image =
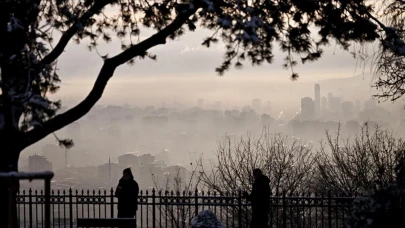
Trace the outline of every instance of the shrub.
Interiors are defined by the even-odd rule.
[[[192,219],[191,223],[190,228],[224,228],[224,227],[220,221],[218,219],[214,213],[208,210],[203,210],[205,211],[201,211],[197,216]]]
[[[354,203],[352,216],[349,221],[348,228],[369,228],[392,227],[403,227],[403,222],[404,218],[402,217],[405,213],[405,150],[397,151],[396,158],[397,156],[397,163],[395,167],[396,179],[396,183],[382,189],[378,189],[368,196],[359,198]]]

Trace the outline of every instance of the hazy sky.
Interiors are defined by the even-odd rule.
[[[149,59],[135,61],[135,66],[124,65],[119,67],[110,82],[101,101],[103,103],[117,102],[116,97],[120,98],[119,102],[138,103],[146,104],[150,101],[155,103],[168,102],[175,100],[193,102],[200,97],[206,98],[211,101],[217,100],[226,101],[231,104],[239,102],[235,100],[246,102],[257,96],[264,100],[279,99],[283,98],[287,101],[299,101],[301,95],[312,95],[313,83],[332,78],[345,78],[360,74],[364,72],[358,65],[356,60],[347,52],[334,45],[327,47],[321,60],[303,65],[299,64],[294,70],[300,74],[299,81],[295,82],[290,81],[291,71],[282,68],[284,54],[275,46],[275,60],[273,64],[264,64],[259,67],[252,67],[247,61],[242,71],[233,68],[222,77],[217,75],[215,68],[221,64],[222,58],[224,52],[221,44],[208,48],[201,46],[203,39],[211,34],[208,30],[199,29],[195,32],[188,32],[177,40],[168,42],[164,45],[152,48],[150,52],[157,55],[157,62]],[[65,83],[58,95],[63,98],[68,97],[81,99],[88,93],[102,65],[102,60],[95,51],[91,52],[86,48],[86,40],[79,45],[70,42],[65,51],[58,61],[61,79]],[[101,44],[98,49],[100,54],[112,56],[120,52],[120,41],[116,39],[108,44]],[[293,89],[302,83],[308,83],[312,84],[305,91],[298,93]],[[271,88],[275,82],[290,85],[281,91],[278,87]],[[142,34],[142,38],[148,37],[152,32],[148,31]],[[365,88],[369,88],[370,80],[364,80]]]
[[[170,41],[165,45],[154,47],[150,51],[158,57],[157,61],[147,60],[138,60],[136,64],[132,66],[121,66],[116,72],[115,79],[121,79],[127,77],[135,78],[149,76],[188,76],[193,77],[197,76],[212,77],[217,77],[214,69],[222,62],[223,52],[221,44],[208,48],[201,46],[201,41],[211,33],[201,29],[196,32],[187,32],[187,34],[174,41]],[[356,61],[349,53],[342,50],[338,47],[332,45],[325,49],[325,53],[322,59],[317,62],[298,66],[296,70],[300,75],[302,80],[308,80],[341,77],[348,77],[360,73],[358,68],[356,72]],[[101,58],[94,52],[89,52],[83,43],[79,45],[71,43],[67,47],[66,51],[60,59],[58,65],[61,70],[61,74],[64,80],[75,77],[94,79],[102,63]],[[247,63],[243,70],[231,69],[224,77],[242,76],[246,77],[261,76],[276,78],[282,80],[289,81],[290,71],[282,68],[282,60],[285,56],[284,53],[279,52],[277,45],[275,48],[275,60],[273,64],[265,64],[259,67],[252,67]],[[102,44],[99,48],[101,54],[108,54],[112,56],[120,51],[120,42],[117,40],[108,44]]]

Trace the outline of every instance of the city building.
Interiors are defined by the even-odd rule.
[[[261,117],[261,124],[264,125],[269,125],[271,124],[276,120],[269,115],[267,114],[262,114]]]
[[[168,117],[166,116],[145,116],[147,117],[143,117],[142,122],[144,128],[156,128],[161,129],[162,127],[166,127],[168,124]]]
[[[263,113],[265,114],[269,114],[270,115],[272,110],[271,107],[271,103],[269,100],[264,107],[263,109]]]
[[[136,167],[134,166],[138,165],[138,156],[134,153],[127,153],[118,157],[118,164],[122,167]]]
[[[181,165],[172,165],[174,166],[170,166],[162,170],[164,171],[166,175],[169,174],[171,178],[173,178],[175,180],[186,180],[187,169]]]
[[[138,162],[138,164],[141,166],[148,166],[152,164],[155,160],[155,156],[154,156],[150,154],[141,154],[143,155],[139,155],[137,156]]]
[[[301,99],[301,116],[300,114],[301,120],[315,119],[315,104],[311,97],[305,97]]]
[[[39,172],[48,171],[52,170],[52,164],[50,161],[49,162],[45,156],[41,156],[36,154],[28,157],[28,168],[29,172]]]
[[[320,115],[321,107],[321,103],[320,90],[320,86],[319,84],[315,84],[314,91],[315,89],[315,98],[314,102],[315,108],[315,112],[316,116],[319,116]]]
[[[370,98],[370,99],[364,102],[364,109],[367,110],[371,110],[376,108],[377,106],[376,101],[374,99]]]
[[[156,154],[155,158],[157,161],[161,161],[165,163],[166,164],[170,164],[170,151],[167,149],[165,149],[161,151],[157,154]]]
[[[252,109],[258,114],[262,114],[263,110],[262,103],[261,99],[257,98],[256,98],[252,100]]]
[[[339,113],[341,108],[341,101],[340,97],[336,97],[331,93],[328,94],[328,99],[329,111],[333,113]]]
[[[114,163],[109,162],[98,166],[98,178],[101,183],[107,184],[107,186],[110,186],[118,184],[118,182],[122,176],[123,167],[121,167],[121,165]]]
[[[355,115],[355,111],[353,102],[347,101],[346,101],[341,104],[341,110],[342,116],[346,121],[351,120],[353,119]]]
[[[321,108],[323,112],[327,111],[328,109],[328,104],[327,99],[324,95],[322,98],[322,104]]]

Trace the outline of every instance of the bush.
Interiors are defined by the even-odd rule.
[[[395,168],[398,161],[397,152],[405,147],[405,141],[390,131],[381,130],[378,126],[370,130],[367,126],[362,129],[361,133],[353,138],[341,138],[339,132],[334,138],[327,132],[327,141],[326,145],[322,145],[318,152],[317,161],[318,171],[315,180],[313,191],[319,193],[326,193],[330,191],[335,195],[344,195],[351,196],[369,191],[374,192],[387,188],[396,183],[396,177]]]
[[[214,213],[208,210],[203,210],[205,211],[201,211],[196,217],[192,219],[191,223],[190,228],[224,228],[224,227],[220,221],[218,219]]]
[[[349,228],[369,228],[392,227],[403,227],[404,218],[402,217],[405,213],[405,151],[398,151],[396,156],[398,162],[395,167],[396,179],[396,183],[388,187],[382,189],[378,189],[367,197],[363,197],[356,199],[354,203],[352,216],[348,225]]]

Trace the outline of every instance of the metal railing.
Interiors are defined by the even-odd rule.
[[[188,228],[192,218],[202,210],[212,210],[227,228],[243,228],[248,227],[251,219],[251,206],[242,196],[241,192],[229,192],[221,194],[213,192],[202,192],[198,191],[190,192],[153,191],[141,191],[138,200],[139,204],[136,216],[138,227],[145,227]],[[341,197],[333,196],[329,193],[325,195],[306,194],[298,196],[293,196],[285,194],[272,196],[270,202],[269,227],[280,227],[284,228],[291,227],[319,227],[336,228],[343,227],[351,212],[353,197]],[[113,190],[109,191],[80,191],[71,189],[52,191],[50,199],[51,213],[51,227],[76,227],[77,218],[115,218],[117,214],[116,206],[117,202]],[[33,190],[22,190],[17,197],[17,206],[19,217],[20,227],[28,227],[32,228],[43,227],[45,198],[43,191]]]
[[[51,180],[55,174],[49,170],[44,172],[34,172],[30,173],[18,172],[0,172],[0,176],[1,184],[6,184],[2,181],[9,182],[8,191],[9,196],[8,215],[8,227],[11,228],[17,227],[18,219],[15,214],[16,206],[17,202],[16,201],[18,197],[17,190],[18,190],[17,185],[19,180],[30,180],[28,181],[37,180],[44,180],[44,184],[45,194],[42,194],[42,198],[46,206],[41,208],[43,208],[42,221],[43,219],[44,223],[41,227],[50,228],[51,223],[50,218],[50,204],[51,184]]]

